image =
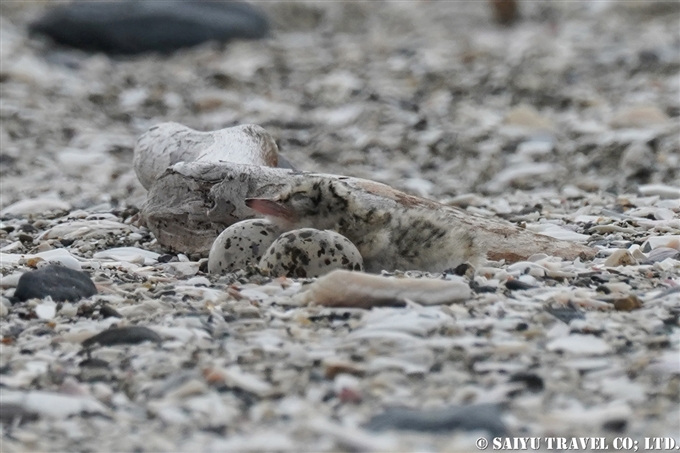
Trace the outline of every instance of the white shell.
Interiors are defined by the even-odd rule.
[[[227,228],[217,237],[212,246],[209,254],[208,267],[209,272],[215,274],[224,273],[245,267],[249,264],[257,265],[267,249],[280,234],[280,230],[270,221],[263,219],[249,219],[234,224]]]
[[[345,237],[333,231],[308,228],[293,230],[283,234],[271,245],[262,258],[259,265],[262,271],[267,272],[274,277],[283,276],[304,278],[309,277],[318,277],[336,269],[363,270],[363,260],[355,245]]]

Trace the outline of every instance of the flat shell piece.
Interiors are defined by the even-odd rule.
[[[468,285],[462,281],[441,280],[429,278],[413,279],[402,279],[341,270],[336,270],[315,282],[305,295],[306,301],[330,307],[346,307],[369,308],[375,306],[395,305],[401,303],[405,300],[410,300],[423,305],[447,304],[464,301],[470,298],[472,293]]]

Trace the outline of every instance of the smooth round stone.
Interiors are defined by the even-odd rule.
[[[273,223],[264,219],[249,219],[231,225],[220,234],[213,243],[209,253],[208,266],[208,272],[215,274],[225,273],[244,268],[249,265],[258,265],[264,253],[281,232]]]
[[[47,35],[58,43],[88,51],[116,54],[137,54],[147,52],[171,52],[178,49],[197,45],[206,41],[226,42],[235,39],[257,39],[265,37],[269,29],[266,17],[251,4],[238,2],[175,1],[171,2],[159,2],[152,0],[77,2],[54,7],[29,27],[31,31]]]
[[[97,294],[97,288],[89,276],[85,273],[55,264],[51,264],[38,270],[26,272],[20,278],[14,296],[17,301],[23,301],[35,298],[41,299],[50,296],[55,301],[74,301]]]
[[[363,271],[363,260],[355,245],[345,237],[333,231],[304,228],[285,233],[273,242],[264,255],[259,264],[260,269],[274,277],[283,276],[296,278],[317,277],[336,269]]]

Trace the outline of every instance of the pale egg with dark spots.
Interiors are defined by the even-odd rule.
[[[259,266],[262,271],[273,277],[285,276],[295,278],[318,277],[336,269],[363,271],[363,260],[355,245],[345,237],[333,231],[306,228],[286,232],[277,238],[270,246],[261,259]]]
[[[248,265],[257,266],[266,250],[282,232],[270,221],[263,219],[251,219],[235,223],[227,228],[215,239],[209,253],[208,266],[209,272],[215,274],[230,272],[247,267]]]

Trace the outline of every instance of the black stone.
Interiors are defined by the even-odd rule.
[[[627,420],[623,419],[614,419],[605,422],[602,427],[604,430],[613,432],[617,433],[621,433],[625,432],[627,425]]]
[[[33,412],[18,404],[10,403],[4,403],[0,405],[0,422],[9,425],[14,424],[18,419],[20,424],[24,422],[35,421],[40,417],[37,413]]]
[[[517,290],[525,290],[534,288],[534,286],[519,280],[511,279],[513,280],[507,280],[505,284],[506,288],[512,291]]]
[[[29,223],[25,223],[20,226],[21,231],[25,232],[26,233],[34,233],[38,231],[33,225]]]
[[[533,392],[541,392],[544,388],[544,382],[542,378],[535,373],[525,372],[522,372],[511,375],[510,382],[524,382],[527,389]]]
[[[128,1],[76,2],[54,7],[42,17],[30,25],[30,31],[48,36],[57,43],[88,51],[130,55],[148,52],[168,53],[181,48],[194,46],[207,41],[225,42],[234,39],[258,39],[267,35],[269,28],[266,16],[250,4],[238,2],[130,0]]]
[[[101,359],[93,358],[89,358],[84,360],[79,364],[80,367],[101,368],[109,368],[109,363],[106,361]]]
[[[469,285],[470,289],[476,293],[495,293],[497,289],[496,287],[490,286],[483,286],[473,280],[472,279],[469,283]]]
[[[596,289],[597,292],[601,292],[605,294],[610,294],[611,292],[611,291],[607,286],[603,285],[599,285]]]
[[[15,301],[23,301],[34,298],[43,298],[49,296],[55,301],[76,301],[84,297],[88,297],[97,294],[97,290],[93,282],[86,273],[78,271],[58,265],[52,264],[38,270],[27,272],[20,277],[14,296]]]
[[[114,317],[119,318],[123,318],[123,315],[122,315],[110,306],[107,304],[103,304],[100,308],[100,314],[105,318]]]
[[[160,263],[165,263],[172,262],[173,260],[177,261],[176,256],[171,254],[162,254],[164,255],[160,255],[157,260]]]
[[[462,263],[455,268],[453,269],[446,270],[445,273],[451,273],[460,276],[464,276],[472,266],[468,263]]]
[[[365,427],[370,430],[379,431],[392,429],[431,432],[447,432],[457,430],[473,431],[480,430],[486,430],[493,438],[506,435],[506,429],[501,417],[502,413],[500,407],[494,404],[480,404],[478,405],[448,407],[440,409],[419,410],[400,408],[393,408],[371,418]]]
[[[111,328],[89,338],[83,341],[82,344],[85,348],[98,344],[101,346],[105,346],[125,344],[138,344],[145,341],[160,342],[162,341],[161,337],[151,329],[141,326],[127,326],[129,327]]]

